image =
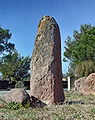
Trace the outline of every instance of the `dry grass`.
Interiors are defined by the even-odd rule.
[[[0,120],[95,120],[95,96],[91,95],[87,96],[84,96],[80,94],[74,93],[70,91],[71,92],[65,92],[66,99],[64,104],[63,105],[59,105],[47,107],[41,108],[29,108],[27,109],[23,108],[16,110],[11,110],[3,108],[0,108]]]

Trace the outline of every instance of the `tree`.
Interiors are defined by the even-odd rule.
[[[15,45],[9,42],[9,38],[10,39],[12,34],[10,33],[8,29],[4,29],[0,27],[0,54],[4,52],[4,51],[9,52],[14,49],[14,47]]]
[[[94,63],[95,59],[95,26],[93,26],[85,24],[86,25],[81,25],[80,30],[79,32],[75,30],[74,29],[73,36],[73,40],[71,37],[67,37],[67,39],[65,43],[66,43],[64,55],[65,56],[64,58],[65,62],[67,60],[69,60],[71,65],[69,68],[69,71],[72,72],[74,71],[74,73],[72,73],[77,75],[78,73],[78,77],[83,76],[87,76],[87,75],[91,73],[89,72],[87,72],[87,70],[92,72],[93,71],[94,71],[94,69],[92,70],[88,70],[91,69],[90,65],[87,69],[87,65],[84,63],[90,64],[88,63],[92,63],[89,65],[93,64],[95,68],[95,61]],[[83,63],[86,68],[86,70],[85,70],[82,67],[82,66]],[[80,71],[83,73],[84,71],[84,74],[79,75],[81,74],[77,72]],[[81,64],[81,67],[78,66],[80,66]],[[79,70],[80,69],[82,70]]]
[[[29,75],[30,64],[30,60],[31,60],[29,56],[25,57],[21,57],[20,54],[19,55],[17,51],[12,51],[14,52],[10,52],[8,55],[3,56],[0,62],[1,63],[0,67],[0,71],[2,74],[2,78],[5,80],[9,80],[10,82],[15,81],[21,81],[28,78],[30,74]]]
[[[76,66],[75,73],[76,73],[75,76],[77,78],[85,76],[87,76],[91,73],[95,72],[95,62],[91,61],[93,60],[89,60],[87,61],[83,61],[77,64]]]

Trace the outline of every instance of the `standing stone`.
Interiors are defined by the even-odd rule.
[[[49,16],[44,16],[40,21],[38,26],[38,30],[35,42],[35,44],[32,57],[31,64],[31,71],[32,71],[30,84],[31,94],[33,96],[40,100],[48,105],[62,103],[64,100],[64,95],[62,83],[62,74],[61,57],[61,44],[60,33],[58,25],[55,20],[55,19]]]

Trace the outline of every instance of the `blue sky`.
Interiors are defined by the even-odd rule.
[[[63,56],[64,46],[65,46],[64,42],[69,34],[71,37],[74,29],[79,30],[80,25],[83,24],[87,24],[92,23],[90,24],[95,25],[95,0],[0,0],[0,23],[1,27],[6,28],[4,29],[9,29],[12,34],[12,38],[11,42],[16,44],[16,48],[20,54],[25,56],[30,55],[32,55],[32,52],[36,35],[38,23],[42,16],[46,15],[53,16],[56,20],[59,25],[61,34],[62,50],[62,58]],[[66,72],[68,67],[68,63],[64,63],[62,62],[63,67],[62,65],[63,73],[65,73]]]

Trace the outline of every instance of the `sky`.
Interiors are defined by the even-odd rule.
[[[5,29],[9,29],[12,34],[12,38],[11,38],[10,42],[15,44],[16,48],[21,55],[23,56],[32,55],[32,51],[34,46],[34,43],[36,36],[38,24],[41,17],[46,15],[51,16],[55,18],[60,28],[61,39],[61,43],[62,49],[61,47],[62,53],[62,59],[65,45],[65,41],[67,37],[68,36],[72,36],[73,34],[73,30],[79,30],[81,24],[88,24],[95,25],[95,0],[0,0],[0,26]],[[66,63],[62,62],[62,69],[63,73],[66,73],[68,68],[68,63]]]

